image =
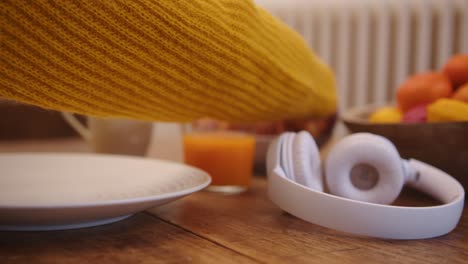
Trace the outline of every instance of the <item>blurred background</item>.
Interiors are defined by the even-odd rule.
[[[371,103],[383,104],[395,101],[395,92],[399,85],[411,74],[441,68],[448,58],[455,54],[468,53],[468,1],[463,0],[285,0],[254,0],[259,4],[283,21],[302,35],[307,43],[334,71],[336,75],[339,98],[338,115],[354,107]],[[79,137],[63,119],[60,113],[45,110],[0,99],[0,136],[1,148],[6,149],[11,142],[20,140],[33,139]],[[151,143],[148,154],[153,157],[182,161],[183,157],[181,137],[182,131],[180,124],[166,123],[155,123]],[[336,122],[334,116],[324,120],[303,121],[289,126],[285,123],[264,129],[254,129],[248,131],[259,134],[257,138],[260,142],[263,135],[276,134],[285,130],[294,130],[307,129],[318,137],[342,136],[349,132],[340,121]]]
[[[339,104],[339,111],[343,112],[353,107],[371,103],[382,104],[395,100],[396,88],[413,73],[440,69],[453,54],[468,53],[468,1],[458,0],[336,0],[317,1],[297,0],[286,1],[278,0],[257,0],[256,2],[267,9],[301,34],[309,45],[335,72],[338,84]],[[343,125],[338,125],[335,130],[336,134],[342,135],[346,132]]]

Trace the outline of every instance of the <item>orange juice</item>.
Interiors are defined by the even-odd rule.
[[[187,164],[197,167],[209,173],[212,178],[211,186],[234,186],[246,188],[250,185],[253,171],[254,152],[255,146],[255,137],[244,134],[221,132],[206,132],[200,133],[188,134],[184,136],[184,157]]]

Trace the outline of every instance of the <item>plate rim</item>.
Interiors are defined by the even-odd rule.
[[[79,156],[115,158],[131,159],[143,161],[169,163],[173,165],[185,167],[200,172],[205,178],[204,182],[196,186],[179,191],[147,196],[122,199],[107,200],[99,202],[77,203],[62,204],[40,205],[4,205],[0,204],[0,210],[21,210],[26,209],[30,210],[43,209],[51,209],[80,208],[105,206],[124,205],[162,200],[185,196],[203,189],[207,187],[211,183],[212,179],[208,173],[198,168],[188,165],[168,160],[158,159],[145,157],[111,154],[86,153],[64,152],[11,152],[7,153],[0,153],[0,160],[6,156],[19,156],[23,155],[42,156],[62,155],[63,156]]]

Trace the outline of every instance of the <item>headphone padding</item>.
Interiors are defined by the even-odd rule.
[[[319,150],[313,138],[309,133],[305,131],[301,131],[295,135],[292,144],[292,159],[293,165],[292,165],[294,177],[296,182],[317,191],[323,192],[323,185],[321,171],[321,166]]]
[[[284,139],[284,134],[281,134],[281,135],[277,137],[269,144],[267,152],[266,161],[266,167],[267,175],[271,175],[274,169],[280,162],[281,156],[278,157],[278,153],[281,153],[281,145]]]
[[[331,149],[326,162],[326,179],[327,185],[331,193],[343,197],[360,201],[383,204],[390,204],[397,198],[404,184],[404,175],[402,161],[395,146],[387,139],[377,135],[366,133],[357,133],[344,138]],[[372,166],[377,170],[379,177],[375,186],[368,190],[362,190],[353,185],[350,174],[354,166],[360,164],[364,164]]]
[[[292,170],[291,149],[291,144],[294,134],[295,133],[287,132],[284,136],[284,140],[282,141],[281,148],[281,164],[284,169],[287,178],[293,181],[295,181],[295,179]]]

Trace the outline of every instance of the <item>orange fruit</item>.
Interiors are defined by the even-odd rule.
[[[414,75],[401,84],[397,91],[397,102],[401,109],[405,112],[415,106],[424,104],[428,104],[433,102],[440,98],[450,97],[452,93],[452,86],[449,79],[445,74],[438,72],[428,72]]]
[[[461,101],[468,103],[468,82],[457,89],[452,97],[452,99],[458,100]]]
[[[450,58],[444,66],[443,68],[443,72],[448,76],[452,83],[454,87],[455,88],[456,88],[466,83],[468,83],[468,54],[460,54],[454,56]]]

